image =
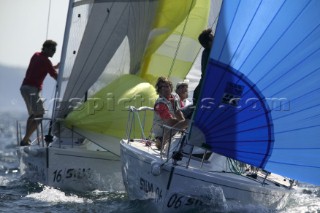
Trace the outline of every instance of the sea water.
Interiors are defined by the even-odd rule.
[[[0,212],[21,213],[31,213],[42,212],[51,213],[92,212],[96,213],[103,212],[155,212],[152,207],[150,201],[130,201],[125,192],[121,192],[113,193],[101,191],[95,191],[83,194],[67,191],[63,191],[36,183],[32,183],[24,179],[20,174],[18,168],[19,164],[16,152],[16,142],[15,121],[16,117],[11,117],[0,115]],[[277,212],[284,213],[320,213],[320,187],[304,184],[299,184],[297,188],[291,196],[285,209]],[[275,212],[268,209],[261,208],[254,205],[250,205],[242,206],[237,203],[226,202],[223,206],[215,206],[205,207],[196,211],[199,212],[230,212],[238,213],[244,212],[248,213]]]

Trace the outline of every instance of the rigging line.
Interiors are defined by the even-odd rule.
[[[110,42],[110,36],[105,42],[103,47],[99,53],[99,55],[97,57],[93,66],[91,66],[90,70],[91,71],[86,73],[86,78],[88,78],[90,74],[90,72],[94,69],[95,63],[96,65],[101,58],[103,53],[107,47],[109,42]],[[113,3],[109,10],[110,12],[104,21],[104,25],[101,29],[95,41],[95,44],[93,46],[98,42],[100,35],[101,37],[102,31],[102,30],[109,21],[111,11],[114,6],[115,3]],[[130,2],[128,3],[127,3],[123,10],[122,8],[122,13],[120,14],[123,14],[128,10]],[[116,26],[119,26],[117,25],[119,24],[115,25],[112,31],[113,34],[116,30]],[[118,49],[122,42],[121,42],[115,51],[114,54],[116,53]],[[121,20],[121,18],[119,18],[117,23],[119,23]],[[111,58],[107,64],[108,66],[109,62],[110,64]],[[91,51],[91,53],[93,49],[92,47]],[[86,60],[86,64],[87,62],[88,60]],[[125,37],[124,35],[123,40]],[[88,59],[90,57],[86,58]]]
[[[118,74],[123,74],[125,69],[126,63],[127,61],[125,57],[127,50],[128,46],[125,41],[125,36],[120,44],[118,48],[115,52],[115,55],[122,46],[123,50],[119,57],[120,58],[120,64],[117,69],[118,70]],[[130,2],[128,3],[131,5],[128,5],[128,22],[126,23],[130,23],[131,11],[131,6],[132,6]],[[129,33],[129,27],[130,25],[128,24],[126,29],[126,33],[129,46],[130,46]],[[129,74],[131,72],[130,67],[131,69],[131,65],[129,65]],[[111,58],[109,62],[110,62],[112,60]],[[131,61],[130,59],[130,63],[132,63]],[[106,65],[107,67],[109,63]],[[106,68],[104,72],[107,70]],[[130,55],[132,54],[130,53],[129,53]],[[101,55],[100,53],[99,56]],[[130,49],[129,50],[130,52]]]
[[[105,147],[104,147],[97,142],[89,136],[85,134],[82,134],[82,132],[78,131],[75,129],[67,128],[67,127],[65,128],[73,132],[74,132],[79,135],[83,137],[88,139],[91,142],[97,146],[105,150],[118,157],[120,157],[119,155],[113,152]]]
[[[220,11],[222,10],[219,10],[219,12],[215,18],[211,25],[209,25],[209,28],[213,30],[214,25],[215,26],[215,30],[214,33],[216,30],[217,26],[217,22],[220,15]],[[196,59],[197,59],[202,48],[201,49],[201,45],[196,55],[197,57],[195,57],[192,63],[193,64],[195,63]],[[213,49],[213,48],[214,47],[210,48]]]
[[[130,25],[130,17],[133,16],[134,21],[136,21],[135,12],[133,5],[130,3],[128,6],[128,19],[127,23],[128,23],[126,30],[126,35],[128,42],[128,46],[126,43],[124,46],[124,51],[122,52],[121,61],[119,68],[119,72],[124,72],[125,68],[125,63],[128,62],[125,58],[126,51],[130,51],[129,52],[129,74],[131,74],[132,70],[131,72],[132,57],[131,53],[132,49],[129,47],[135,45],[130,43],[130,42],[134,42],[129,39],[130,37],[130,29],[129,31]],[[135,39],[136,37],[136,30],[134,34]],[[123,43],[125,39],[126,38],[124,38]],[[128,47],[128,50],[127,49]]]
[[[55,89],[53,104],[52,112],[51,116],[53,120],[56,114],[57,117],[58,113],[57,111],[58,102],[60,102],[60,98],[58,101],[58,97],[61,95],[61,91],[63,84],[63,78],[65,71],[67,48],[69,42],[70,36],[70,28],[72,20],[72,10],[74,2],[74,0],[69,0],[67,11],[66,22],[64,32],[62,47],[60,59],[61,63],[60,64],[59,73]]]
[[[91,46],[90,50],[87,50],[88,53],[86,58],[84,62],[80,72],[78,74],[78,78],[77,76],[76,80],[72,86],[70,86],[71,88],[70,87],[69,97],[74,93],[76,93],[73,91],[77,91],[77,89],[83,85],[78,85],[78,83],[81,76],[82,78],[83,73],[86,74],[84,68],[86,65],[88,61],[89,56],[92,54],[94,46],[95,46],[100,35],[102,30],[102,27],[99,32],[96,36],[95,41],[94,41],[92,46]],[[114,5],[114,3],[112,3],[111,7],[107,7],[107,14],[104,18],[103,24],[105,24],[109,19],[111,10]],[[91,66],[90,72],[88,72],[85,79],[89,78],[88,77],[88,76],[92,70],[92,68]],[[93,10],[92,8],[89,16],[92,16],[92,10]],[[86,28],[84,32],[85,34],[86,30]],[[99,53],[99,55],[97,58],[101,55]],[[88,22],[90,18],[91,17],[89,17]],[[81,42],[82,44],[82,41]],[[68,85],[69,87],[69,84]]]
[[[54,86],[54,87],[51,94],[50,98],[52,99],[49,100],[49,104],[47,108],[50,109],[48,108],[52,109],[52,113],[54,110],[55,100],[55,96],[56,86]],[[48,111],[49,113],[49,110]]]
[[[194,5],[194,1],[196,0],[192,0],[187,17],[186,17],[182,32],[180,36],[180,37],[174,57],[172,61],[171,66],[169,70],[168,77],[170,77],[172,72],[173,67],[175,63],[178,53],[183,37],[184,33],[186,29],[186,26],[188,22],[190,15],[192,9],[193,9],[192,5]]]
[[[47,19],[47,26],[46,33],[46,37],[45,41],[46,40],[48,39],[49,27],[50,20],[51,8],[51,0],[49,0],[48,14]],[[54,99],[55,97],[56,87],[53,91],[53,94],[51,95],[51,99]],[[52,122],[49,122],[49,124],[48,123],[46,124],[49,125],[49,132],[50,132],[51,131],[51,127],[50,123]],[[54,109],[52,109],[52,116],[53,118]],[[54,108],[55,102],[54,100],[53,106]],[[47,133],[49,134],[50,134],[50,133]],[[42,133],[43,135],[43,132]]]
[[[148,27],[148,31],[150,34],[151,26],[152,26],[150,20],[151,19],[153,20],[156,15],[156,14],[152,12],[150,12],[154,10],[154,2],[148,2],[148,4],[142,4],[144,5],[143,10],[144,12],[141,16],[139,12],[138,14],[139,26],[143,26],[145,25],[150,27]],[[136,62],[136,64],[132,73],[135,74],[140,73],[143,66],[142,64],[144,64],[146,59],[146,55],[145,54],[147,49],[149,49],[148,47],[149,41],[148,41],[149,33],[146,39],[147,42],[144,45],[144,47],[142,51],[140,51],[139,49],[138,54],[135,54],[134,59],[135,57],[135,61],[138,61],[138,63]],[[146,35],[145,30],[143,30],[135,29],[135,34],[137,37],[138,38],[142,38]],[[140,59],[138,58],[137,60],[137,55],[140,55],[143,57]],[[135,42],[136,46],[138,43],[139,42]],[[149,56],[150,58],[152,57],[150,56]]]
[[[47,22],[46,37],[46,41],[48,38],[49,24],[50,19],[51,5],[51,0],[49,0],[49,6],[48,11]]]
[[[93,48],[97,43],[100,38],[102,32],[102,28],[101,28],[96,38],[92,47],[89,52],[89,54],[86,59],[83,67],[82,68],[78,78],[73,86],[71,91],[70,94],[74,93],[77,90],[75,89],[80,89],[82,85],[79,85],[78,82],[80,78],[80,76],[84,76],[85,74],[85,79],[88,79],[90,74],[91,74],[94,67],[102,57],[102,52],[105,51],[106,48],[108,44],[109,41],[110,43],[110,37],[107,39],[104,45],[100,51],[99,54],[96,59],[94,64],[87,70],[91,70],[87,72],[83,68],[87,65],[89,57],[92,53],[93,52]],[[108,14],[105,18],[103,24],[105,26],[109,20],[110,14],[109,12]],[[125,13],[128,7],[128,4],[126,4],[126,7],[122,10],[121,14]],[[112,8],[114,5],[114,3],[113,3],[109,10],[111,13]],[[115,32],[115,29],[117,25],[115,25],[112,31],[113,32]],[[118,23],[120,20],[119,18]]]
[[[220,16],[221,9],[222,5],[220,5],[220,9],[219,12],[215,18],[213,23],[211,24],[210,28],[212,29],[215,24],[217,28],[217,23],[218,19]],[[216,29],[215,30],[216,32]]]

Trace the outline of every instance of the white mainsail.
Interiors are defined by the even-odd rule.
[[[102,73],[112,57],[123,41],[127,36],[130,44],[130,64],[130,73],[135,73],[139,67],[138,65],[139,61],[142,57],[148,34],[146,32],[150,31],[152,20],[152,14],[155,14],[156,5],[157,1],[132,1],[77,1],[73,3],[72,18],[69,36],[67,53],[63,70],[62,80],[59,87],[59,96],[64,104],[63,109],[59,109],[56,117],[64,117],[69,111],[70,100],[73,98],[83,98],[85,94]]]

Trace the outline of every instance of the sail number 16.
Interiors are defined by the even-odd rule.
[[[70,169],[60,170],[55,170],[53,173],[53,182],[60,182],[64,180],[62,179],[71,179],[69,178],[76,179],[89,179],[92,177],[92,173],[90,168],[76,168],[78,169],[72,168],[68,168]]]

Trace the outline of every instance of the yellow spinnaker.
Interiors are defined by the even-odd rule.
[[[153,29],[150,34],[149,39],[149,43],[146,50],[143,61],[140,76],[145,79],[153,85],[155,84],[156,80],[159,76],[166,76],[171,78],[184,79],[190,70],[195,59],[200,49],[200,45],[198,41],[198,36],[207,26],[210,9],[210,0],[161,0],[154,24]]]
[[[120,138],[125,137],[125,130],[128,119],[128,106],[136,106],[134,107],[148,106],[153,107],[155,101],[157,97],[154,87],[137,76],[128,74],[117,79],[94,95],[88,99],[88,101],[77,109],[70,113],[66,119],[66,124],[69,128],[73,127]],[[145,134],[149,135],[151,125],[152,127],[153,112],[149,112],[146,122],[146,126],[150,129],[145,129]],[[136,127],[135,134],[140,136],[140,129]]]
[[[159,76],[166,76],[172,78],[183,79],[188,73],[199,51],[200,47],[199,43],[197,39],[200,32],[206,28],[210,7],[210,0],[160,0],[159,6],[153,28],[149,35],[148,43],[144,57],[142,61],[141,71],[136,75],[125,75],[117,79],[89,98],[87,102],[69,114],[65,122],[67,127],[73,127],[120,138],[124,137],[126,125],[128,120],[128,115],[127,106],[133,106],[137,107],[144,106],[148,106],[153,107],[155,101],[158,96],[154,88],[155,82]],[[147,115],[145,134],[148,135],[149,131],[152,126],[153,112]],[[138,127],[134,133],[140,135]]]

